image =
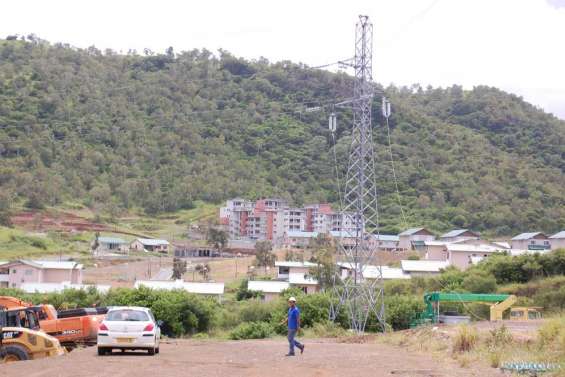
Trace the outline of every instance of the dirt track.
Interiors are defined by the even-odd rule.
[[[234,341],[229,342],[180,340],[161,345],[161,354],[152,357],[142,353],[136,354],[130,353],[99,357],[94,347],[78,350],[59,358],[14,363],[0,366],[0,376],[53,377],[108,376],[116,377],[143,376],[167,377],[172,376],[265,376],[270,377],[295,375],[300,376],[394,376],[415,377],[426,376],[443,377],[466,376],[500,376],[500,372],[494,369],[473,366],[465,369],[459,367],[448,356],[442,360],[436,360],[422,354],[412,354],[395,347],[379,344],[347,344],[324,340],[310,340],[306,342],[305,354],[294,357],[285,357],[287,343],[282,340]]]

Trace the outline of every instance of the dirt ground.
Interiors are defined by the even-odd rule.
[[[13,363],[0,366],[0,376],[53,377],[108,376],[116,377],[145,376],[171,377],[176,376],[266,376],[271,377],[295,375],[300,376],[367,376],[442,377],[475,376],[488,377],[501,375],[497,369],[473,365],[468,368],[461,368],[447,357],[442,360],[433,359],[427,355],[410,353],[400,348],[381,344],[355,344],[339,343],[329,340],[307,340],[305,354],[286,358],[287,344],[284,339],[271,340],[241,341],[203,341],[179,340],[161,344],[161,353],[150,357],[143,353],[117,353],[111,356],[97,357],[95,347],[76,350],[67,355],[55,358]]]

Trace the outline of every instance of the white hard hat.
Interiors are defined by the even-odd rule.
[[[296,302],[296,298],[295,297],[291,297],[287,300],[290,302]]]

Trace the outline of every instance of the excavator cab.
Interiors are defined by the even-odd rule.
[[[20,309],[10,310],[0,309],[0,364],[9,362],[36,359],[64,355],[65,351],[57,339],[40,331],[37,331],[32,328],[38,328],[39,322],[37,315],[34,310],[25,309]]]
[[[0,327],[18,327],[27,328],[33,330],[39,330],[40,327],[38,313],[32,308],[20,308],[22,309],[3,310],[0,314]]]

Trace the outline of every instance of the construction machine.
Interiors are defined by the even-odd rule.
[[[19,309],[15,310],[0,310],[0,363],[4,363],[23,360],[30,360],[48,357],[63,355],[65,350],[57,339],[41,331],[37,331],[32,329],[38,327],[38,322],[37,313],[32,310],[26,309]],[[20,326],[29,326],[30,328],[22,327]]]
[[[438,323],[440,314],[440,302],[459,302],[463,303],[470,302],[483,303],[490,304],[490,321],[497,321],[502,320],[504,311],[510,308],[517,300],[516,296],[507,294],[481,294],[461,293],[451,292],[453,293],[433,292],[424,294],[424,302],[426,306],[425,311],[421,313],[411,322],[411,328],[426,323]],[[515,320],[514,316],[519,316],[520,309],[531,310],[536,312],[539,319],[540,315],[536,308],[515,308],[516,310],[511,309],[511,318]],[[524,320],[531,317],[536,315],[524,316]],[[516,315],[512,315],[514,311]]]
[[[84,308],[56,311],[54,307],[48,304],[34,305],[13,297],[7,296],[0,296],[0,308],[4,308],[10,310],[19,310],[32,311],[37,314],[39,328],[46,333],[55,337],[64,345],[71,348],[78,344],[96,344],[98,327],[105,317],[106,308]]]

